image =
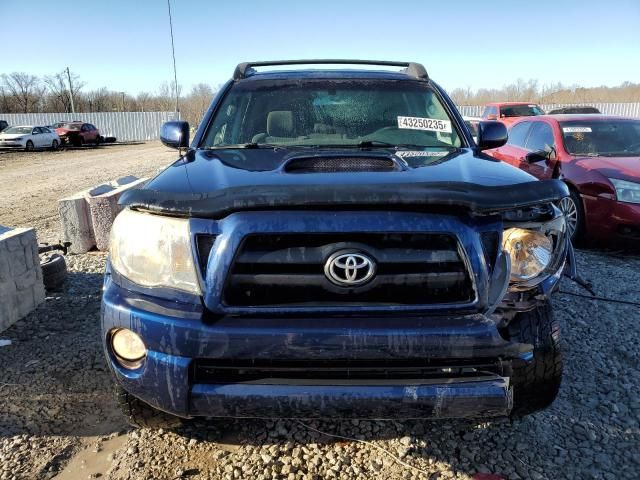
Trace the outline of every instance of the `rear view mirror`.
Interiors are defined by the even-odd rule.
[[[189,144],[189,126],[188,122],[182,121],[169,121],[162,125],[160,133],[160,139],[163,144],[169,147],[177,149],[184,148],[188,148]]]
[[[504,145],[507,141],[508,136],[506,126],[500,122],[494,121],[483,121],[478,124],[477,144],[481,151],[482,150],[497,148]]]

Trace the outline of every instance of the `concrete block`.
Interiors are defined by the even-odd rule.
[[[37,239],[34,230],[22,228],[12,229],[0,225],[0,333],[21,318],[29,314],[34,308],[45,300],[44,288],[39,258],[37,254]]]
[[[71,242],[70,251],[73,253],[85,253],[91,249],[95,244],[88,201],[86,197],[88,192],[84,191],[76,194],[70,197],[59,200],[58,204],[58,208],[61,221],[64,239],[66,241]]]
[[[141,187],[147,180],[146,178],[136,180],[125,184],[102,194],[88,197],[89,208],[95,241],[98,249],[104,251],[108,250],[109,244],[109,238],[111,227],[116,216],[120,212],[121,208],[117,203],[121,195],[126,191],[133,188]]]

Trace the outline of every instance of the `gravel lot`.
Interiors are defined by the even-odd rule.
[[[67,257],[71,272],[64,291],[51,295],[39,309],[0,335],[13,343],[0,349],[0,479],[67,479],[100,478],[115,479],[257,479],[382,478],[469,479],[479,472],[493,472],[510,479],[637,479],[640,471],[640,336],[638,307],[557,294],[553,303],[562,326],[566,369],[560,396],[550,409],[517,422],[500,421],[484,424],[462,421],[418,422],[331,421],[302,423],[294,421],[225,421],[214,423],[197,422],[178,432],[131,430],[125,425],[111,398],[111,380],[105,366],[98,335],[101,281],[106,256],[100,252]],[[124,174],[149,175],[176,155],[157,144],[111,148],[83,152],[0,155],[0,224],[37,226],[40,236],[57,241],[55,200],[63,195]],[[601,296],[640,302],[640,257],[637,253],[587,250],[577,252],[581,274],[593,282],[595,291]],[[369,444],[330,437],[314,430],[364,440]],[[561,287],[566,292],[584,293],[566,280]],[[380,448],[403,460],[401,466]]]

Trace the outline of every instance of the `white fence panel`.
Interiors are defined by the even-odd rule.
[[[6,114],[0,113],[0,119],[6,120],[11,125],[50,125],[57,122],[78,120],[95,125],[103,136],[114,136],[119,141],[130,141],[155,140],[159,138],[160,127],[164,122],[177,119],[177,115],[173,112],[96,112],[94,113],[40,113],[18,114]]]
[[[547,112],[559,108],[577,106],[592,106],[598,109],[603,114],[629,117],[636,118],[640,118],[640,103],[574,103],[572,104],[541,104],[542,109]],[[479,117],[484,109],[484,106],[480,105],[474,105],[472,106],[458,106],[460,113],[465,116],[475,117]]]

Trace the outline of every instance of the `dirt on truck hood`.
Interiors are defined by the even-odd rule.
[[[478,212],[499,211],[557,200],[568,195],[567,186],[559,180],[539,181],[522,171],[470,149],[454,149],[434,148],[421,150],[361,149],[277,149],[237,149],[192,151],[166,169],[143,188],[128,191],[120,199],[121,205],[167,214],[208,218],[222,218],[236,211],[269,209],[314,208],[406,208],[428,206],[458,206]]]

